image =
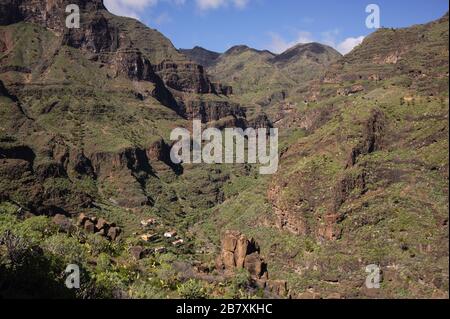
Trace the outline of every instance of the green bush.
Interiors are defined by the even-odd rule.
[[[96,267],[97,271],[102,272],[109,270],[111,267],[111,260],[109,255],[105,253],[100,253],[98,257],[97,258],[97,265]]]
[[[110,251],[110,242],[105,238],[97,234],[87,234],[86,239],[86,245],[89,251],[93,256],[97,256],[102,253],[109,253]]]
[[[134,299],[162,299],[166,297],[168,297],[164,294],[164,290],[159,287],[153,283],[149,281],[139,281],[135,283],[130,287],[130,297]]]
[[[190,279],[190,280],[184,283],[179,285],[177,290],[180,296],[181,297],[185,299],[205,299],[207,298],[207,294],[204,287],[203,286],[200,282],[196,280]]]
[[[242,269],[237,270],[237,271],[232,280],[232,284],[235,289],[245,288],[249,285],[251,278],[250,274],[247,270],[242,268]]]
[[[44,240],[43,247],[46,251],[63,259],[67,264],[74,263],[80,265],[86,260],[88,255],[86,247],[79,243],[75,238],[69,237],[64,234],[56,234]]]

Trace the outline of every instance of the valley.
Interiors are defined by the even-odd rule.
[[[344,57],[331,47],[317,43],[299,44],[280,54],[238,45],[221,54],[198,47],[178,50],[163,34],[134,19],[116,16],[108,11],[101,0],[1,0],[0,11],[0,298],[121,298],[144,299],[184,298],[189,299],[217,298],[236,299],[259,298],[325,299],[366,298],[448,298],[448,175],[449,171],[448,12],[436,21],[400,29],[380,28]],[[278,130],[279,161],[275,174],[259,174],[264,163],[226,161],[213,164],[171,160],[172,130],[183,127],[189,138],[194,133],[193,122],[200,123],[200,129]],[[82,273],[81,290],[68,290],[62,282],[67,264],[79,264]],[[65,5],[76,2],[84,16],[81,29],[65,29]],[[365,287],[367,265],[379,265],[383,272],[380,290]]]

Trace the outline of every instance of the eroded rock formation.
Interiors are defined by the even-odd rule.
[[[227,276],[234,274],[238,269],[246,269],[250,274],[255,285],[260,288],[265,290],[267,293],[279,296],[287,296],[288,292],[287,282],[284,280],[275,280],[269,279],[269,275],[267,269],[267,264],[261,256],[260,253],[260,247],[253,238],[249,238],[238,231],[232,231],[228,230],[223,235],[221,239],[221,249],[220,253],[216,259],[216,269],[222,272]]]
[[[216,265],[217,269],[227,272],[234,272],[235,270],[245,268],[254,277],[258,279],[264,278],[268,279],[267,265],[261,257],[259,247],[253,238],[249,239],[244,235],[236,231],[226,231],[222,238],[222,245],[220,254],[216,261]]]

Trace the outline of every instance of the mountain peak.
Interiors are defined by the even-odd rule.
[[[317,58],[322,55],[327,55],[332,56],[334,60],[343,56],[332,47],[315,42],[311,43],[304,43],[298,44],[288,49],[282,53],[273,58],[271,62],[284,64],[287,63],[291,63],[300,58],[303,57]]]
[[[234,54],[239,54],[248,51],[255,52],[253,53],[266,54],[275,55],[275,54],[267,50],[260,50],[253,48],[250,47],[246,45],[235,45],[229,49],[223,54],[227,55]]]
[[[198,64],[199,64],[205,67],[209,67],[210,66],[216,62],[220,55],[220,53],[208,50],[204,48],[199,46],[196,46],[192,49],[179,49],[179,51],[191,60]]]

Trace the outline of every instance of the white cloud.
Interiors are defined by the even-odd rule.
[[[139,19],[140,11],[146,8],[155,6],[158,2],[158,0],[104,0],[104,4],[107,9],[112,13],[121,16],[125,16],[137,19]]]
[[[275,53],[281,53],[294,46],[298,44],[305,43],[317,42],[325,44],[330,46],[334,48],[342,54],[346,54],[350,52],[355,47],[360,44],[364,40],[364,36],[355,37],[351,37],[347,38],[341,42],[339,42],[335,39],[339,36],[340,31],[337,29],[327,31],[320,33],[320,37],[316,39],[311,32],[305,31],[297,31],[294,40],[290,41],[284,39],[283,37],[276,33],[270,32],[269,35],[271,37],[271,41],[269,45],[269,49]]]
[[[239,9],[243,9],[247,6],[250,1],[251,0],[196,0],[197,7],[202,11],[213,10],[231,5]]]
[[[170,16],[167,12],[163,12],[155,18],[152,20],[156,23],[154,24],[160,25],[172,22],[172,18]]]
[[[365,37],[364,36],[360,36],[358,37],[350,37],[346,39],[337,45],[336,49],[342,54],[344,54],[344,55],[350,52],[357,46],[362,43]]]
[[[271,42],[269,46],[269,50],[275,53],[281,53],[294,46],[301,43],[307,43],[314,42],[313,38],[311,33],[307,31],[297,31],[297,35],[295,39],[292,41],[287,41],[280,36],[279,34],[271,32],[269,34],[271,38]]]
[[[234,0],[234,5],[238,8],[242,9],[246,7],[250,0]]]
[[[186,3],[187,0],[104,0],[104,4],[108,10],[114,14],[121,16],[125,16],[133,18],[138,19],[140,18],[143,11],[149,8],[152,8],[158,5],[158,3],[165,2],[177,7],[182,6]],[[163,13],[154,20],[160,20],[159,24],[167,22],[169,18],[167,14]]]

